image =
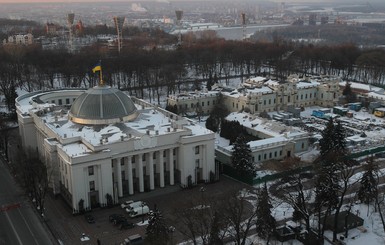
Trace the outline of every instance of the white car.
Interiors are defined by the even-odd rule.
[[[121,208],[124,209],[128,207],[129,207],[130,204],[135,202],[132,200],[127,200],[129,201],[125,201],[125,202],[121,204]]]

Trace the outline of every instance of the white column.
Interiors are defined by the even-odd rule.
[[[128,161],[128,181],[129,195],[133,195],[134,193],[133,183],[132,164],[132,156],[129,156],[127,157]]]
[[[207,167],[208,167],[207,164],[207,150],[206,145],[203,145],[200,147],[202,151],[202,159],[201,157],[202,165],[202,176],[205,181],[208,181],[209,179],[209,175]]]
[[[97,184],[97,189],[99,192],[99,202],[105,204],[105,196],[104,191],[102,187],[103,187],[102,176],[102,170],[101,165],[95,165],[98,183]],[[110,174],[111,176],[111,173]]]
[[[143,171],[143,167],[142,154],[139,154],[138,157],[138,165],[137,163],[139,182],[139,190],[140,192],[144,192],[144,184]]]
[[[154,176],[153,159],[153,154],[154,154],[153,152],[149,152],[147,156],[148,157],[147,162],[147,168],[145,169],[148,169],[150,181],[150,190],[154,190]]]
[[[173,148],[169,149],[169,171],[170,185],[174,185],[174,165],[173,161],[174,163],[173,153],[173,149],[171,149]]]
[[[159,160],[158,158],[159,165],[160,181],[160,187],[164,187],[165,186],[164,181],[164,169],[163,160],[164,162],[163,154],[163,150],[160,150],[159,153]]]
[[[118,197],[122,197],[123,196],[122,179],[121,172],[122,174],[121,167],[121,158],[117,158],[116,160],[117,168],[117,179],[116,177],[117,183],[118,193]]]

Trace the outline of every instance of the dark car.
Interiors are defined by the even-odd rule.
[[[122,216],[124,217],[120,217],[116,218],[113,222],[115,226],[116,225],[122,224],[122,223],[127,221],[126,217]]]
[[[120,225],[120,229],[131,229],[135,227],[135,224],[127,221],[126,219],[125,221],[123,221]]]
[[[109,217],[109,221],[112,222],[113,222],[118,219],[125,218],[125,216],[121,214],[111,214]]]
[[[89,223],[95,223],[95,221],[94,217],[90,214],[86,214],[85,217],[86,221]]]

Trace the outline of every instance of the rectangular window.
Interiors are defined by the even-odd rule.
[[[208,107],[210,105],[210,101],[208,101],[207,104]]]
[[[136,159],[135,161],[136,157],[134,155],[132,158],[132,163],[135,163]]]
[[[51,103],[55,104],[55,100],[52,100]]]
[[[199,154],[199,146],[196,146],[195,149],[195,154]]]
[[[280,156],[282,156],[282,149],[280,152]]]
[[[203,108],[204,105],[204,102],[201,103]]]
[[[196,164],[196,168],[199,168],[200,167],[200,163],[199,159],[196,159],[195,164]]]
[[[121,171],[122,180],[125,180],[126,176],[125,175],[125,171],[123,171],[125,170]]]
[[[269,155],[269,159],[273,158],[272,157],[272,153],[270,151]]]
[[[163,157],[166,157],[166,151],[163,151]]]
[[[62,105],[62,99],[59,99],[58,102],[59,105]]]
[[[258,155],[258,161],[261,161],[261,155]]]
[[[268,104],[269,102],[269,106],[271,104],[271,100],[270,98]]]
[[[94,174],[94,167],[93,166],[89,166],[88,169],[89,176],[95,175]]]
[[[265,152],[264,157],[265,161],[267,158],[267,154]]]
[[[146,161],[146,154],[142,154],[142,161]]]
[[[291,98],[291,96],[288,96],[288,102],[290,102]]]
[[[176,155],[176,149],[174,147],[173,151],[173,155]]]
[[[156,153],[154,151],[153,155],[153,159],[156,159]]]
[[[68,98],[66,98],[66,104],[69,105],[70,103],[70,99]]]
[[[91,191],[95,191],[95,181],[91,181],[89,182],[90,190]]]
[[[323,99],[323,93],[321,93],[321,99]]]
[[[277,152],[275,150],[274,156],[277,157]]]
[[[266,100],[264,100],[264,105],[266,105]]]

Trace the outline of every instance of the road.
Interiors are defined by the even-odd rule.
[[[45,230],[41,220],[39,219],[26,198],[24,197],[23,192],[16,184],[2,158],[0,156],[0,245],[51,245],[53,244],[47,231]]]

